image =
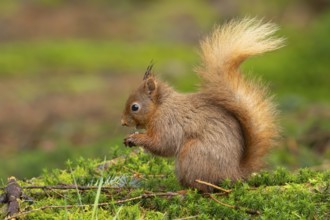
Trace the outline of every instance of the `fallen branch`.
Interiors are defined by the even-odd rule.
[[[229,193],[233,190],[228,190],[223,188],[207,182],[200,180],[194,180],[198,183],[203,184],[214,188],[227,193]]]
[[[97,189],[100,187],[98,186],[89,186],[71,185],[60,185],[46,186],[48,185],[41,186],[37,186],[31,185],[29,186],[24,186],[21,188],[26,189],[36,189],[51,190],[55,189],[62,190],[78,189],[79,190],[90,190]],[[106,186],[102,186],[101,190],[102,189],[122,189],[123,187]],[[125,188],[127,188],[126,186]]]
[[[221,205],[232,209],[241,210],[247,213],[247,214],[256,215],[260,215],[260,212],[257,210],[247,208],[238,206],[236,205],[231,205],[224,203],[220,201],[210,194],[210,198],[216,202]]]
[[[16,178],[12,176],[8,178],[8,183],[4,190],[4,194],[1,195],[1,203],[7,203],[8,205],[6,216],[9,218],[7,219],[15,219],[13,216],[19,212],[19,205],[18,200],[21,199],[22,195],[22,190],[20,186],[17,182]]]

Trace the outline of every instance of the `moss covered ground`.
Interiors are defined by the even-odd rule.
[[[24,192],[33,201],[20,200],[21,211],[18,215],[21,219],[247,219],[251,218],[262,219],[328,219],[330,215],[330,171],[314,171],[310,169],[300,169],[293,173],[281,168],[271,171],[263,171],[254,174],[246,181],[233,182],[229,181],[222,182],[219,186],[231,192],[218,191],[211,194],[203,194],[195,190],[182,188],[178,183],[173,172],[173,161],[152,156],[140,150],[135,150],[125,156],[116,157],[105,161],[80,158],[73,162],[68,161],[64,170],[45,170],[40,177],[18,181]],[[2,215],[4,215],[5,205],[2,205]]]

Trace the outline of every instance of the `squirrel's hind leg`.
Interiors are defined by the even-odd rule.
[[[181,149],[177,156],[176,163],[176,174],[178,179],[182,185],[188,187],[195,188],[203,192],[212,192],[213,188],[196,182],[196,180],[200,180],[209,182],[215,184],[219,182],[220,178],[219,173],[221,172],[214,163],[205,150],[200,142],[196,139],[193,139],[186,142]]]

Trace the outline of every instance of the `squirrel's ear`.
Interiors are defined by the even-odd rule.
[[[145,90],[148,95],[152,96],[154,95],[157,88],[157,83],[154,77],[150,77],[146,79],[145,82]]]
[[[145,91],[150,97],[154,97],[155,92],[157,88],[157,83],[153,74],[152,73],[153,63],[151,60],[151,63],[147,68],[146,72],[145,72],[143,80],[144,80],[144,87]]]

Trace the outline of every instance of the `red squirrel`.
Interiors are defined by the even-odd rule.
[[[214,29],[213,33],[201,42],[201,54],[202,64],[196,70],[202,81],[199,91],[195,93],[182,94],[177,92],[167,84],[157,79],[152,72],[152,65],[148,66],[141,85],[128,97],[121,121],[122,125],[145,129],[145,133],[136,133],[128,135],[124,140],[125,146],[141,146],[153,154],[166,157],[175,157],[176,175],[180,183],[184,186],[195,188],[203,192],[210,192],[211,188],[196,182],[197,179],[216,184],[225,179],[237,180],[247,178],[251,173],[260,170],[262,163],[262,156],[274,145],[279,133],[276,118],[277,114],[276,107],[271,98],[267,93],[267,88],[257,80],[252,80],[241,74],[238,67],[248,57],[277,49],[283,46],[283,39],[272,36],[278,29],[276,25],[255,19],[246,18],[241,20],[234,20]]]

